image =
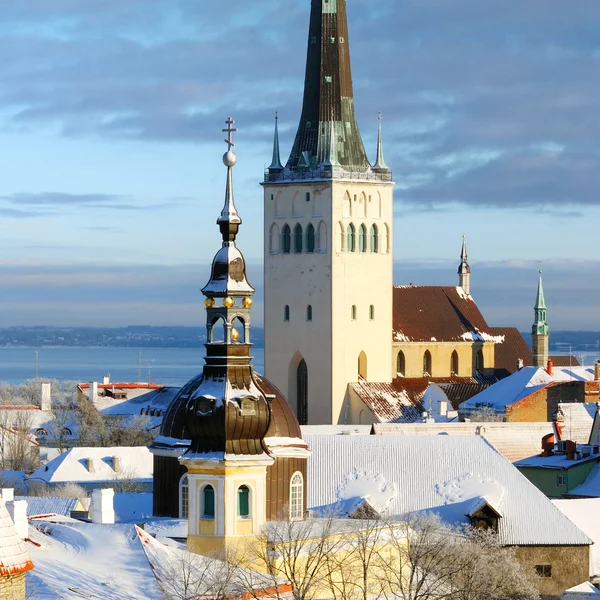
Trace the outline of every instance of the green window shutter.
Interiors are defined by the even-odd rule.
[[[215,514],[215,497],[214,488],[211,486],[206,486],[204,489],[204,517],[209,517],[214,518]]]
[[[238,489],[238,516],[243,517],[249,517],[249,490],[247,486],[243,486]]]

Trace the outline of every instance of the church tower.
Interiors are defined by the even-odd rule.
[[[532,329],[532,344],[533,366],[546,368],[549,355],[549,327],[547,323],[546,308],[545,300],[544,296],[541,271],[540,272],[536,301],[534,308],[535,316],[535,320]]]
[[[463,235],[462,247],[461,252],[461,261],[458,268],[459,283],[459,287],[463,289],[466,294],[470,294],[470,282],[471,270],[467,258],[468,260],[466,245],[466,237],[467,236]]]
[[[301,424],[344,423],[349,419],[347,385],[360,379],[382,382],[390,381],[392,314],[392,245],[393,189],[392,175],[384,160],[380,118],[376,160],[372,166],[368,159],[355,117],[345,0],[312,0],[303,105],[298,130],[285,168],[280,161],[278,132],[276,128],[272,161],[264,180],[265,349],[265,375],[280,388],[296,411]]]

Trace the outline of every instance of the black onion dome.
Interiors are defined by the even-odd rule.
[[[190,436],[185,427],[185,407],[189,398],[199,386],[204,374],[201,373],[189,381],[183,386],[171,402],[165,414],[160,431],[160,436],[171,438],[178,440],[191,440]]]
[[[256,380],[263,391],[269,399],[271,407],[271,422],[266,437],[271,438],[279,437],[282,438],[295,438],[302,439],[301,429],[296,415],[283,394],[278,388],[262,375],[255,373]]]

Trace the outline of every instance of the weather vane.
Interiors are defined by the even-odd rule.
[[[234,120],[229,116],[225,123],[229,126],[227,128],[222,130],[224,132],[228,134],[228,138],[224,140],[228,145],[228,151],[230,151],[235,145],[232,139],[232,134],[238,131],[238,128],[233,128]]]

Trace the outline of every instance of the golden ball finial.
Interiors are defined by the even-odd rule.
[[[234,341],[238,341],[240,335],[238,331],[236,329],[232,329],[231,336],[232,340]]]
[[[245,308],[249,308],[252,306],[253,302],[252,298],[248,297],[246,297],[242,300],[242,304]]]
[[[215,300],[212,298],[207,298],[204,303],[205,307],[210,308],[214,307],[215,303]]]
[[[224,307],[229,308],[233,307],[235,304],[235,300],[231,297],[227,297],[225,298],[224,298],[222,303]]]

